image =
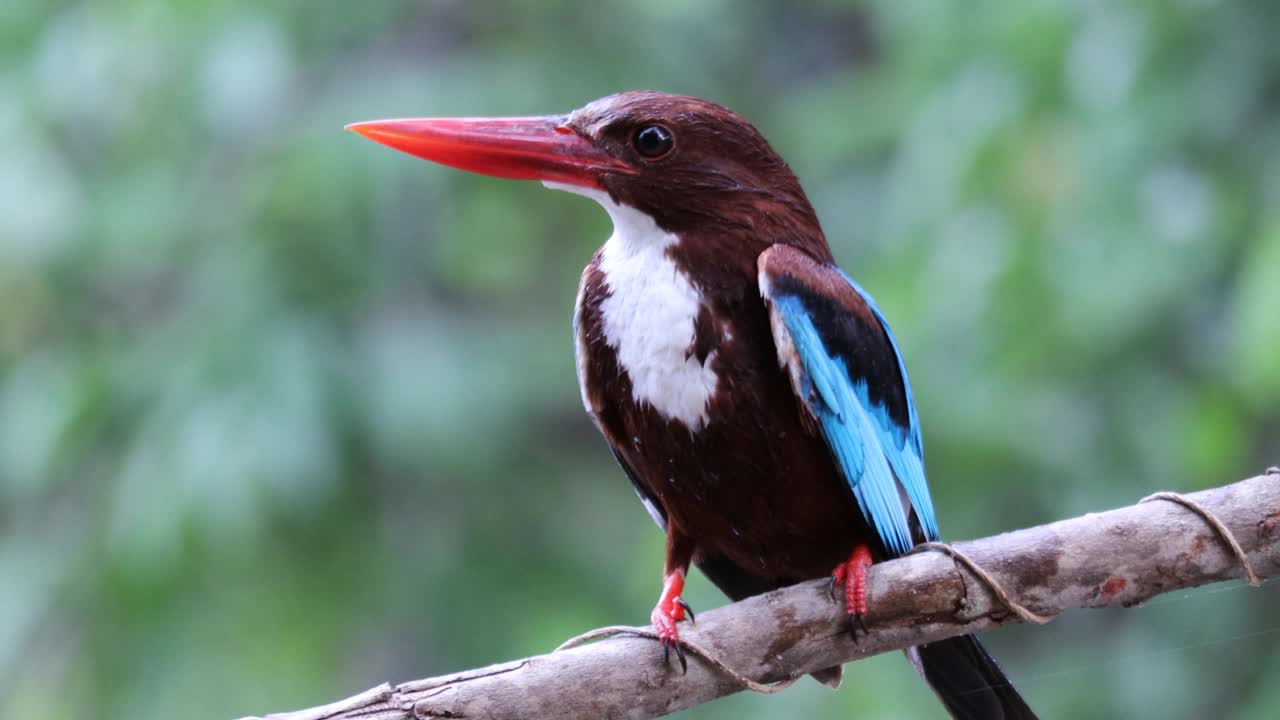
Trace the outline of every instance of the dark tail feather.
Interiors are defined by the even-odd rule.
[[[1036,716],[976,638],[971,636],[960,636],[910,649],[908,655],[955,720],[1036,720]]]

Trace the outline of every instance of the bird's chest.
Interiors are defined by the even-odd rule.
[[[710,421],[709,409],[722,384],[719,362],[720,349],[730,333],[726,323],[716,317],[695,284],[659,243],[633,244],[611,238],[584,272],[575,314],[576,366],[587,410],[597,417],[607,401],[627,400],[669,422],[682,424],[688,431],[697,433]]]
[[[584,405],[630,474],[634,484],[659,524],[678,526],[703,552],[722,556],[756,574],[800,578],[824,573],[848,548],[844,540],[857,521],[844,484],[836,482],[830,454],[815,435],[804,430],[788,380],[778,366],[763,305],[752,305],[746,293],[737,303],[701,297],[677,267],[662,259],[645,258],[634,267],[610,261],[603,250],[584,272],[575,314],[576,358]],[[831,558],[811,548],[834,549]]]
[[[701,552],[721,555],[756,574],[800,578],[822,574],[847,550],[846,536],[858,525],[847,486],[837,481],[830,455],[818,437],[804,428],[788,379],[778,366],[764,306],[747,287],[732,296],[705,296],[664,253],[613,257],[607,244],[584,271],[575,313],[576,363],[584,404],[660,524],[674,525],[694,540]],[[830,549],[830,557],[811,548]]]

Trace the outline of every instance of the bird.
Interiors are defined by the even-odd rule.
[[[597,201],[612,219],[613,232],[583,270],[573,316],[574,356],[583,405],[666,541],[661,591],[650,618],[668,661],[671,649],[685,666],[678,624],[694,615],[682,596],[691,564],[734,601],[813,578],[829,577],[854,634],[867,626],[867,567],[940,537],[925,474],[920,424],[901,351],[884,315],[870,295],[838,267],[816,214],[793,171],[752,124],[726,107],[705,99],[652,91],[630,91],[599,98],[568,114],[516,117],[403,118],[352,123],[346,128],[379,143],[439,164],[500,178],[532,180]],[[1034,719],[1035,714],[974,636],[967,635],[913,647],[906,654],[952,716],[959,719]],[[820,682],[837,687],[843,671],[838,667],[813,673]]]

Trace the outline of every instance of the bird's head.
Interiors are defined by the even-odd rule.
[[[809,247],[816,256],[830,255],[813,211],[792,171],[756,129],[736,113],[704,99],[654,92],[627,92],[604,97],[566,115],[499,118],[432,118],[381,120],[351,124],[347,127],[373,140],[418,157],[465,170],[505,178],[541,180],[550,187],[572,191],[643,212],[665,231],[690,239],[705,236],[707,243],[723,244],[736,237],[746,241],[756,253],[777,241]]]

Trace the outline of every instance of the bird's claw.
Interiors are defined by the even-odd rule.
[[[669,611],[665,611],[660,607],[655,609],[653,621],[658,638],[663,650],[663,664],[669,664],[671,652],[673,648],[682,668],[682,673],[687,674],[687,658],[675,623],[681,618],[676,615],[681,614],[681,608],[676,607]]]
[[[847,615],[850,636],[855,645],[859,639],[859,630],[864,636],[870,633],[867,623],[865,615],[858,613],[851,613]]]
[[[664,664],[669,664],[670,653],[673,647],[682,668],[682,673],[687,675],[687,658],[682,644],[678,638],[661,639],[664,655]]]
[[[682,608],[683,612],[687,617],[690,624],[696,624],[696,620],[694,612],[689,604],[682,598],[677,598],[675,602]]]

